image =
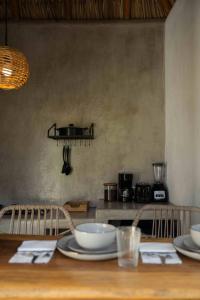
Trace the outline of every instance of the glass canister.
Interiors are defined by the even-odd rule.
[[[112,202],[117,201],[117,184],[115,183],[104,183],[104,201]]]

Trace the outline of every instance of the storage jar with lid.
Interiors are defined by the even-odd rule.
[[[115,183],[104,183],[104,201],[112,202],[117,201],[117,184]]]

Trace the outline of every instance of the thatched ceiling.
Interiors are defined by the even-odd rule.
[[[13,21],[36,20],[58,20],[70,21],[93,20],[124,20],[147,19],[165,19],[169,13],[176,0],[7,0],[8,4],[8,18]],[[4,8],[5,2],[4,0],[0,0],[0,20],[4,19]]]

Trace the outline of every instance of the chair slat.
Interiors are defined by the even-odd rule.
[[[38,228],[38,235],[40,235],[40,220],[41,214],[41,210],[42,209],[38,208],[37,213],[39,214],[37,216],[38,220],[38,224],[37,222]]]
[[[58,235],[58,212],[59,214],[58,209],[57,207],[56,212],[56,216],[55,229],[55,235]]]
[[[21,209],[19,208],[18,212],[17,223],[17,227],[16,225],[17,229],[16,231],[18,232],[16,233],[19,234],[21,225]]]
[[[14,233],[14,227],[15,213],[15,209],[14,208],[11,210],[12,212],[10,223],[10,226],[9,233],[12,234]]]
[[[28,214],[28,210],[25,210],[24,222],[25,224],[25,234],[29,233],[28,232],[28,227],[27,224],[28,226],[27,222]]]

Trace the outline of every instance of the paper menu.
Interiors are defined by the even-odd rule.
[[[48,263],[52,257],[54,253],[54,251],[56,247],[57,241],[55,240],[30,240],[28,241],[23,241],[21,245],[18,247],[17,251],[18,252],[13,255],[9,261],[9,263],[39,263]]]
[[[169,253],[176,252],[176,250],[172,243],[167,243],[151,242],[146,242],[144,243],[140,243],[140,246],[139,251],[142,252],[148,252],[157,253],[155,252],[162,253]]]
[[[24,252],[20,251],[20,252],[15,253],[15,255],[13,255],[9,261],[9,263],[23,263],[34,264],[32,263],[39,264],[45,264],[49,262],[52,257],[54,252],[53,251],[45,252]]]
[[[54,251],[56,247],[57,241],[55,240],[30,240],[28,241],[23,241],[21,245],[19,246],[17,250],[18,252],[23,251],[23,252],[28,251]]]
[[[176,250],[172,243],[167,243],[151,242],[148,242],[144,243],[140,243],[140,247],[139,250],[141,254],[141,258],[143,263],[150,264],[181,264],[182,262],[178,255],[177,256]]]
[[[160,253],[142,252],[141,255],[142,262],[148,264],[181,264],[182,262],[178,255],[174,252],[168,253]]]

